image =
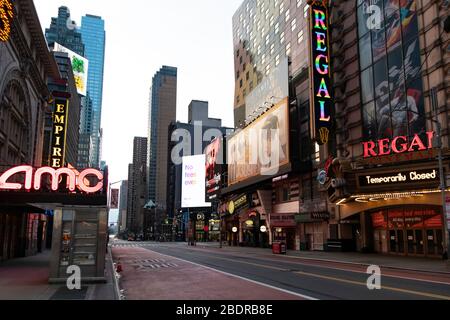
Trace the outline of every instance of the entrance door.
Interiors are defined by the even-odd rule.
[[[423,231],[424,230],[418,230],[420,229],[415,230],[410,229],[406,231],[407,233],[407,244],[408,254],[411,255],[423,255],[424,253]]]
[[[427,238],[426,245],[427,251],[427,255],[442,255],[443,253],[443,234],[442,230],[438,229],[432,230],[434,229],[429,229],[427,230],[426,231]]]
[[[390,249],[389,249],[391,253],[402,254],[406,253],[405,252],[404,235],[403,230],[390,230],[389,233],[390,239],[389,244],[390,242]]]

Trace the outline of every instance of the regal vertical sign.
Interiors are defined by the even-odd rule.
[[[331,93],[330,49],[329,42],[329,18],[326,0],[322,1],[314,0],[310,6],[310,40],[311,62],[310,70],[311,88],[311,108],[313,121],[311,121],[312,131],[318,144],[323,145],[328,143],[332,126],[332,111],[333,103]]]
[[[53,116],[53,122],[50,159],[50,166],[54,168],[60,168],[64,166],[65,162],[66,137],[67,133],[68,112],[69,104],[68,100],[59,98],[55,100]]]

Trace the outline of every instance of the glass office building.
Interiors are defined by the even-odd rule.
[[[98,167],[100,162],[100,145],[101,141],[100,137],[102,108],[103,84],[104,69],[105,47],[106,34],[105,33],[105,21],[100,17],[92,15],[87,15],[82,18],[81,29],[80,29],[85,47],[85,56],[89,61],[88,88],[88,95],[92,105],[92,116],[85,118],[82,124],[82,133],[87,133],[91,134],[93,147],[90,156],[90,166],[94,167]],[[85,120],[90,118],[90,122]]]

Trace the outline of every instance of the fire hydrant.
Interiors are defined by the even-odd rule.
[[[120,260],[117,262],[116,269],[116,271],[117,273],[121,273],[123,270]]]

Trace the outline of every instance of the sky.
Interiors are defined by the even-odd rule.
[[[191,100],[209,100],[209,117],[223,119],[223,125],[233,127],[234,70],[232,30],[232,16],[244,0],[132,0],[126,1],[110,0],[34,0],[43,31],[50,26],[51,17],[56,17],[60,6],[67,6],[70,10],[72,20],[81,26],[81,17],[86,14],[100,15],[106,22],[106,49],[104,83],[102,125],[104,130],[103,153],[102,159],[109,165],[111,183],[128,178],[128,164],[132,161],[133,137],[138,136],[147,137],[149,92],[153,75],[164,65],[175,66],[178,72],[177,120],[187,122],[188,106]]]

